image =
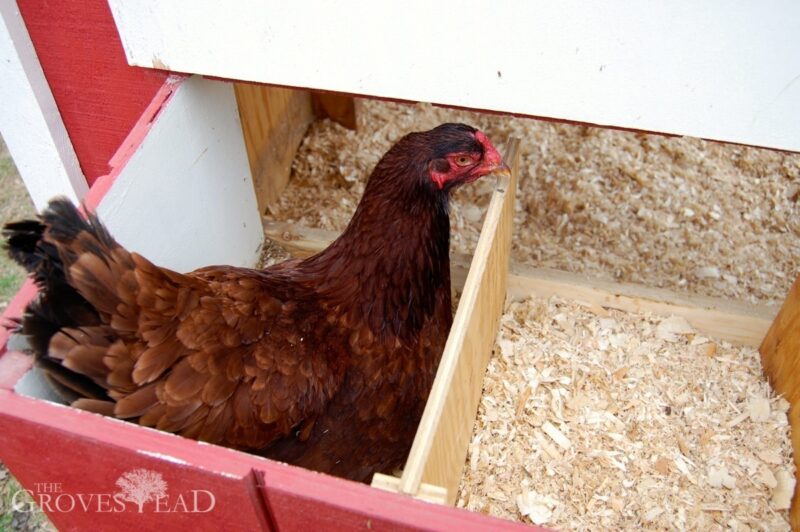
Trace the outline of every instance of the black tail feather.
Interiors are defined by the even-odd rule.
[[[89,379],[67,369],[48,357],[48,350],[51,338],[63,327],[93,326],[101,323],[97,311],[67,281],[66,270],[75,258],[66,251],[59,252],[59,244],[68,244],[83,231],[89,231],[104,243],[113,241],[105,229],[93,215],[86,221],[74,205],[65,198],[58,198],[51,201],[38,220],[25,220],[6,224],[1,232],[6,241],[5,246],[10,257],[28,271],[39,288],[39,294],[26,308],[16,331],[26,337],[40,367],[44,369],[56,389],[67,388],[84,397],[102,399],[106,397],[105,392]]]

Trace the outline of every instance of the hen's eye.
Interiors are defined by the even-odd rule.
[[[472,164],[472,160],[470,157],[466,156],[460,156],[455,159],[457,165],[462,166],[466,166]]]

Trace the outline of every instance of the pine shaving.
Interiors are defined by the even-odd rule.
[[[555,300],[514,303],[503,318],[497,355],[491,360],[458,504],[474,511],[567,529],[789,529],[787,512],[794,486],[786,400],[774,397],[763,378],[757,351],[698,336],[684,320],[627,313]],[[782,303],[800,267],[800,155],[693,139],[645,134],[416,105],[363,100],[358,116],[358,132],[347,130],[327,120],[313,123],[294,161],[292,180],[278,202],[268,208],[267,218],[332,230],[344,230],[361,196],[367,176],[383,153],[404,134],[451,121],[467,122],[483,130],[499,146],[511,135],[523,140],[512,258],[516,262],[693,293],[774,305]],[[458,190],[451,202],[452,251],[473,252],[492,187],[491,180],[482,180]],[[277,259],[265,252],[266,263]]]
[[[277,203],[269,207],[268,218],[331,230],[344,230],[361,196],[368,174],[387,149],[405,133],[428,129],[448,121],[467,122],[483,130],[500,147],[510,135],[522,139],[522,148],[512,261],[693,293],[778,305],[783,301],[800,267],[800,155],[694,139],[629,132],[440,108],[425,104],[413,105],[362,99],[358,117],[358,131],[350,131],[328,120],[313,123],[295,158],[290,184]],[[452,247],[457,253],[473,252],[492,187],[492,180],[481,180],[457,191],[451,203]]]
[[[717,356],[708,357],[709,339],[700,339],[683,320],[609,310],[601,315],[587,306],[554,298],[511,303],[501,322],[497,343],[503,347],[490,361],[469,453],[472,466],[464,472],[457,505],[495,516],[570,530],[665,529],[713,530],[718,528],[789,530],[787,510],[795,484],[786,401],[774,395],[763,377],[757,350],[713,340]],[[519,396],[527,394],[524,410],[519,414]]]

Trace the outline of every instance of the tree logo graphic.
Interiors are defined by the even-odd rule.
[[[153,501],[166,496],[167,492],[167,483],[159,472],[146,469],[134,469],[124,473],[117,479],[115,484],[122,489],[116,495],[122,500],[132,502],[138,505],[138,510],[141,514],[143,510],[143,506],[146,502]]]

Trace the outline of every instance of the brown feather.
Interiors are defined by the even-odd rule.
[[[178,403],[183,402],[191,398],[198,397],[202,391],[208,376],[202,373],[198,372],[189,364],[187,359],[185,357],[175,365],[166,379],[164,391],[170,402]]]
[[[132,376],[134,382],[138,384],[146,384],[154,381],[158,378],[180,358],[187,352],[185,348],[177,339],[173,338],[148,348],[139,357],[135,364]]]
[[[144,426],[153,427],[157,426],[160,420],[165,416],[167,406],[163,403],[157,403],[143,414],[139,419],[139,423]]]
[[[137,417],[141,416],[158,402],[156,391],[156,384],[152,383],[142,387],[130,394],[117,401],[114,413],[117,417],[124,419]]]
[[[108,369],[103,360],[107,349],[105,346],[83,345],[77,345],[67,353],[63,361],[63,366],[75,372],[86,376],[99,383],[104,382],[108,371]]]
[[[232,380],[221,374],[210,377],[206,382],[201,397],[203,401],[213,407],[217,406],[224,401],[228,400],[234,392],[239,382],[238,380]]]

